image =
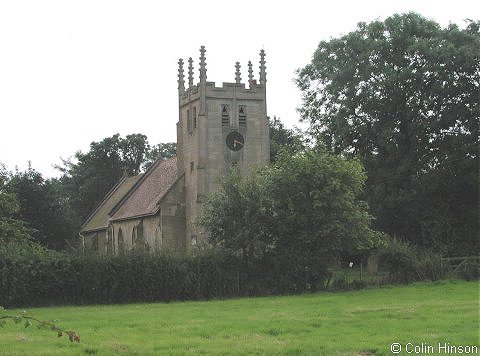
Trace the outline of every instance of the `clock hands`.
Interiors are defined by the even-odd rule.
[[[226,143],[228,148],[233,151],[238,151],[243,148],[244,144],[244,139],[240,132],[235,131],[231,131],[227,136],[226,139]]]

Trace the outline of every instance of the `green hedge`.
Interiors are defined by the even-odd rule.
[[[271,260],[258,261],[246,268],[240,259],[221,251],[205,251],[190,255],[180,255],[172,253],[157,253],[135,252],[122,256],[97,256],[83,257],[38,250],[19,253],[0,249],[0,305],[8,308],[47,305],[122,303],[222,298],[235,296],[277,294],[299,292],[312,287],[305,273],[285,273],[286,267],[282,268],[274,267]]]

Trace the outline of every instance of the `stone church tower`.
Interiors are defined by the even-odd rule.
[[[167,160],[157,159],[147,171],[134,177],[123,177],[108,193],[83,224],[79,233],[84,249],[102,254],[120,254],[135,248],[165,249],[171,248],[184,251],[205,237],[195,223],[201,212],[203,197],[217,188],[222,175],[226,174],[231,167],[236,166],[242,174],[257,166],[263,166],[269,162],[269,127],[266,112],[266,71],[264,50],[260,52],[259,82],[254,81],[252,63],[248,62],[248,88],[241,82],[240,63],[235,64],[235,82],[223,83],[222,87],[215,87],[215,82],[207,82],[205,49],[202,45],[200,51],[199,82],[194,85],[193,60],[188,59],[188,88],[185,84],[183,60],[179,60],[178,78],[179,114],[177,125],[177,156]]]
[[[184,72],[184,61],[180,58],[178,74],[179,114],[177,126],[177,165],[178,175],[185,174],[185,189],[186,245],[195,245],[202,237],[202,233],[195,224],[202,208],[202,197],[218,188],[219,179],[233,166],[237,166],[243,174],[255,166],[261,166],[269,163],[269,128],[266,107],[266,71],[264,50],[260,50],[259,83],[254,78],[251,60],[248,64],[248,89],[242,81],[239,61],[235,65],[235,82],[222,83],[222,87],[216,87],[214,82],[207,81],[206,54],[205,46],[200,47],[199,82],[194,84],[193,59],[188,59],[188,82],[186,87]]]

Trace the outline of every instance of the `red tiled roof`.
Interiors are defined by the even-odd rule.
[[[122,220],[140,216],[153,215],[158,212],[159,203],[177,179],[177,164],[176,157],[166,160],[157,160],[142,177],[132,188],[122,201],[112,210],[111,220]]]

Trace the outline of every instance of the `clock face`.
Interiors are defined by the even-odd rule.
[[[240,133],[236,131],[232,131],[227,135],[226,140],[226,144],[229,149],[233,151],[238,151],[243,148],[244,144],[244,138]]]

